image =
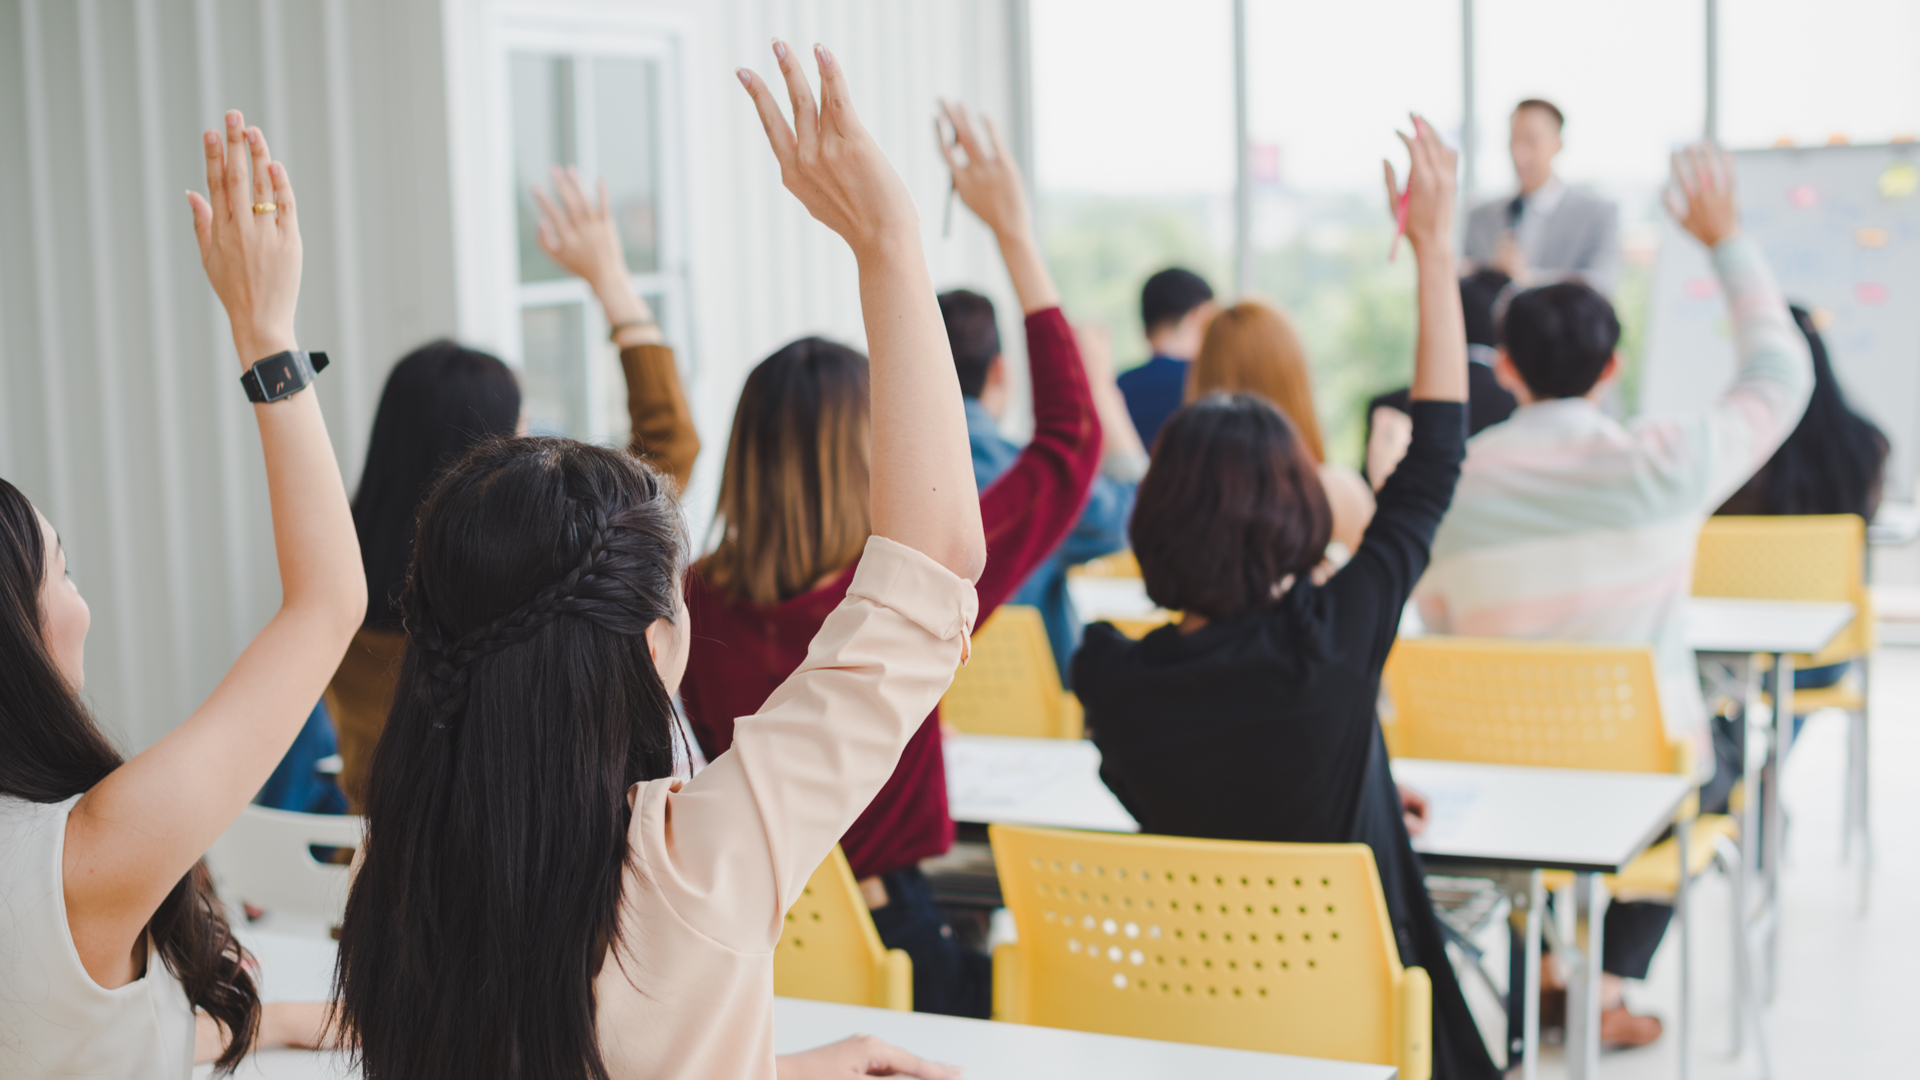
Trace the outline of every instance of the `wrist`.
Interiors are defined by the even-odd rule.
[[[856,244],[850,243],[856,262],[861,265],[888,263],[905,259],[923,259],[921,239],[916,221],[904,224],[883,227]]]
[[[298,349],[297,340],[291,330],[242,333],[236,331],[233,340],[243,371],[250,369],[259,361],[283,352]]]

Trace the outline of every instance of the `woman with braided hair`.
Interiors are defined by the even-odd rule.
[[[81,699],[89,610],[67,573],[67,553],[51,525],[14,486],[0,480],[0,1077],[17,1078],[187,1077],[197,1059],[230,1071],[253,1045],[316,1041],[323,1017],[320,1005],[262,1005],[246,956],[229,927],[201,856],[240,814],[292,743],[363,616],[365,588],[346,495],[311,378],[293,335],[303,253],[290,180],[259,131],[230,110],[224,132],[203,135],[208,196],[189,195],[203,267],[229,318],[261,439],[282,593],[280,608],[196,711],[144,752],[123,761]]]
[[[774,693],[735,722],[732,746],[692,779],[676,778],[672,700],[686,666],[690,623],[681,592],[688,551],[672,486],[634,456],[560,439],[510,439],[480,445],[438,480],[421,510],[402,610],[409,641],[392,710],[376,751],[367,794],[368,833],[340,935],[337,1020],[367,1079],[787,1077],[909,1074],[947,1080],[957,1073],[865,1039],[775,1060],[772,1047],[772,955],[788,908],[838,839],[872,799],[966,655],[985,549],[957,383],[907,190],[855,115],[840,64],[817,46],[823,103],[819,107],[792,50],[775,43],[795,115],[790,129],[762,80],[742,70],[789,190],[854,251],[871,352],[871,529],[858,570],[813,638],[807,659]]]

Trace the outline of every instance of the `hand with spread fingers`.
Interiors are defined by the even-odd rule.
[[[1405,232],[1417,255],[1442,245],[1450,245],[1455,199],[1457,156],[1425,119],[1416,115],[1413,119],[1416,134],[1412,137],[1396,132],[1409,151],[1410,163],[1405,189],[1399,188],[1392,163],[1384,164],[1390,214],[1404,195],[1407,201]]]
[[[775,41],[774,52],[791,100],[794,122],[790,128],[768,86],[751,71],[743,68],[737,74],[751,95],[780,168],[783,183],[815,218],[839,235],[859,254],[874,246],[918,231],[918,215],[906,186],[856,115],[844,70],[824,46],[814,46],[820,76],[821,101],[818,105],[797,55],[785,42]]]
[[[1735,170],[1731,156],[1712,143],[1698,142],[1672,155],[1673,186],[1664,194],[1668,209],[1686,230],[1711,249],[1739,232],[1738,204],[1735,195]]]
[[[609,323],[614,329],[614,342],[620,346],[661,343],[664,338],[649,306],[634,290],[604,177],[598,183],[597,202],[588,201],[574,166],[552,167],[555,195],[551,196],[537,186],[531,190],[540,212],[537,240],[542,250],[559,266],[586,281],[599,299]]]
[[[291,185],[284,164],[273,161],[261,129],[246,126],[241,112],[234,110],[225,113],[225,139],[210,130],[203,137],[209,195],[188,192],[204,270],[229,316],[235,345],[244,368],[263,358],[295,347],[294,318],[301,278],[302,248]]]
[[[942,154],[951,170],[954,188],[961,201],[998,236],[1024,236],[1031,232],[1030,213],[1019,168],[1002,145],[991,117],[981,117],[986,139],[979,137],[965,103],[941,101],[941,110],[954,137],[951,143],[936,123],[936,133]]]

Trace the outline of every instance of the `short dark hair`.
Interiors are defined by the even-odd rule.
[[[1151,334],[1167,323],[1177,322],[1196,308],[1214,298],[1213,290],[1203,278],[1189,270],[1176,267],[1162,270],[1151,276],[1143,287],[1141,297],[1141,318],[1144,331]]]
[[[1540,399],[1573,398],[1587,394],[1596,384],[1618,344],[1621,330],[1612,305],[1594,289],[1582,283],[1562,282],[1524,291],[1511,298],[1500,326],[1500,345],[1531,393]]]
[[[1495,306],[1501,294],[1511,284],[1512,278],[1501,270],[1488,268],[1479,270],[1461,279],[1460,288],[1468,344],[1495,347],[1498,343],[1498,328],[1495,317]]]
[[[1556,130],[1563,130],[1565,121],[1564,115],[1558,107],[1545,99],[1537,98],[1529,98],[1518,103],[1514,110],[1515,114],[1528,109],[1536,109],[1547,113],[1555,122]]]
[[[1331,535],[1332,515],[1315,459],[1296,428],[1280,410],[1259,395],[1214,393],[1182,408],[1160,429],[1150,467],[1139,488],[1129,534],[1149,597],[1159,606],[1221,620],[1274,603],[1282,580],[1306,576],[1321,562]]]
[[[954,360],[962,394],[969,398],[978,398],[983,391],[992,362],[1002,354],[1002,347],[994,306],[987,297],[966,289],[955,289],[939,295],[938,300]]]

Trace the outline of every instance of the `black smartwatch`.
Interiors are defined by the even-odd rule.
[[[260,360],[240,378],[250,403],[271,403],[288,397],[309,386],[317,374],[328,366],[329,361],[325,353],[288,350]]]

